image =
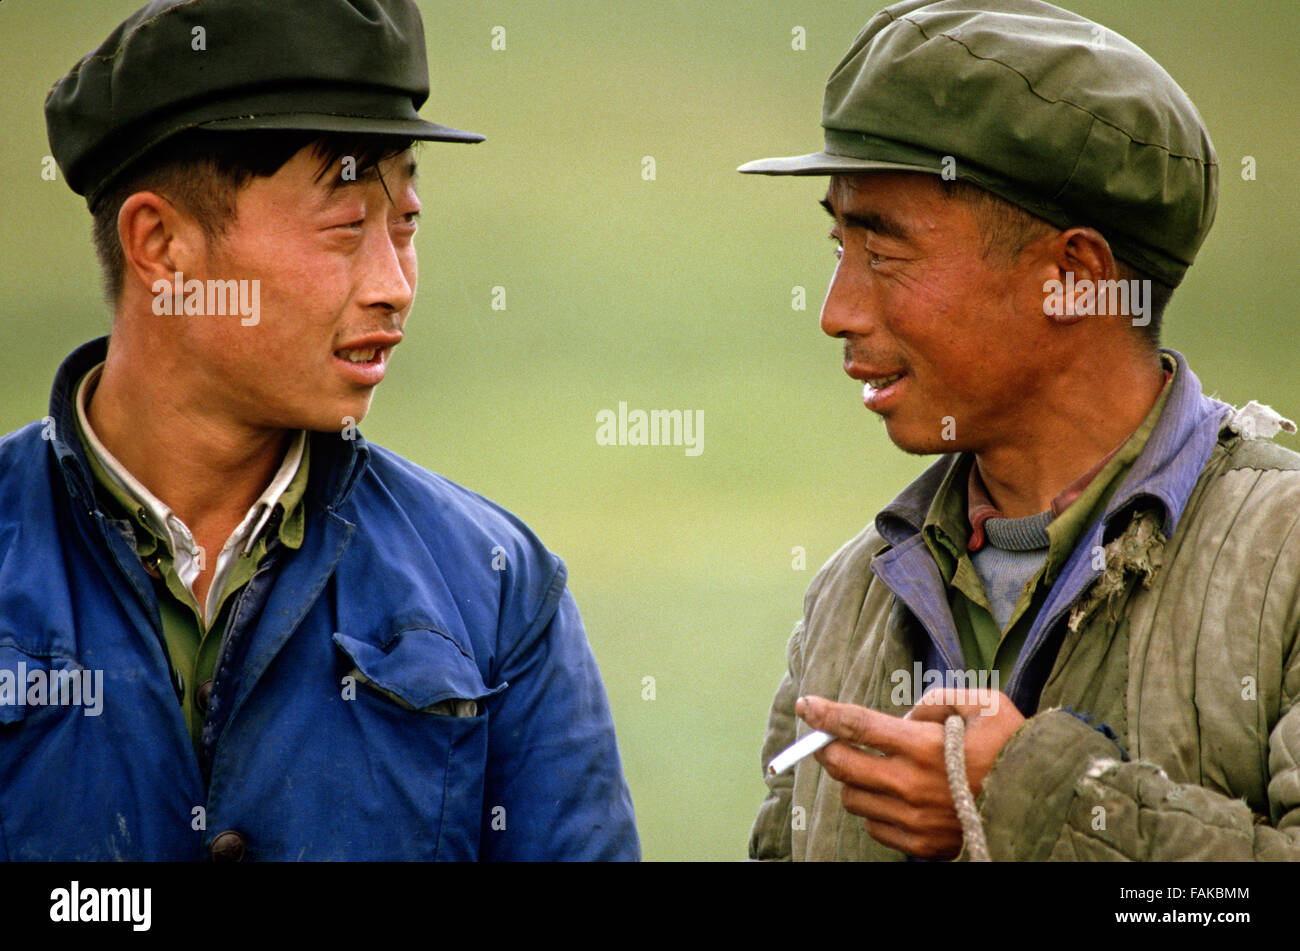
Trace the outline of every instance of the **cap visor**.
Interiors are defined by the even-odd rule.
[[[201,128],[232,131],[266,129],[362,133],[399,136],[420,140],[473,143],[483,141],[486,136],[440,125],[420,119],[389,119],[321,114],[293,113],[289,114],[262,114],[215,120],[201,123]]]
[[[743,173],[777,175],[826,175],[853,172],[880,171],[912,171],[939,174],[941,170],[935,167],[872,160],[819,152],[799,156],[777,157],[751,161],[739,167],[737,171]]]

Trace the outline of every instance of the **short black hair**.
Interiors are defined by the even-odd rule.
[[[320,160],[318,182],[346,157],[353,159],[356,178],[362,178],[382,162],[412,147],[412,138],[371,134],[286,130],[216,131],[193,128],[170,138],[134,162],[103,189],[91,209],[93,220],[93,242],[102,270],[104,296],[111,309],[115,306],[124,284],[125,260],[116,224],[123,204],[131,195],[141,191],[156,191],[192,216],[210,241],[220,240],[234,214],[236,193],[255,177],[271,177],[303,148],[312,147]]]

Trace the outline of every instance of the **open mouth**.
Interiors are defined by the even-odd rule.
[[[355,384],[366,386],[372,386],[380,382],[386,374],[387,358],[393,347],[373,346],[360,346],[344,348],[333,351],[332,357],[334,366],[347,378]]]
[[[863,403],[870,410],[880,412],[888,409],[894,405],[901,390],[905,388],[907,381],[907,372],[902,372],[886,376],[865,378],[863,388]]]
[[[372,347],[341,350],[334,351],[334,355],[350,363],[364,364],[376,362],[382,352],[382,348]]]
[[[904,376],[904,373],[900,372],[886,377],[868,378],[865,381],[866,387],[876,390],[883,390]]]

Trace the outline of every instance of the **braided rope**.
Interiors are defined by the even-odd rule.
[[[965,723],[961,716],[954,714],[947,718],[944,725],[944,757],[948,782],[954,803],[963,831],[966,847],[972,862],[991,862],[981,818],[979,814],[968,782],[964,752]]]

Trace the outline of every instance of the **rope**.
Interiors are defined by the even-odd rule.
[[[944,757],[948,782],[957,814],[961,824],[967,850],[973,862],[991,862],[984,830],[968,781],[964,753],[964,741],[965,725],[961,715],[953,714],[944,723]]]

